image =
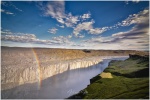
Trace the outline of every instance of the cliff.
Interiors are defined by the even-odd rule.
[[[23,64],[17,65],[15,64],[11,65],[7,65],[10,67],[2,67],[3,73],[2,71],[1,79],[1,83],[2,85],[1,90],[3,90],[11,88],[22,84],[29,83],[38,82],[43,80],[54,75],[61,73],[65,71],[74,69],[88,67],[97,64],[103,60],[97,57],[91,57],[93,58],[79,59],[71,61],[68,61],[56,63],[52,63],[50,64],[44,63],[41,65],[40,66],[35,63],[35,62],[32,64],[28,66],[28,64]],[[20,68],[15,68],[15,66],[20,66]]]
[[[85,51],[85,50],[57,49],[50,49],[44,48],[46,49],[40,48],[27,48],[9,47],[2,47],[1,50],[1,59],[2,57],[1,64],[1,90],[4,90],[9,89],[22,84],[29,83],[40,82],[45,79],[52,76],[65,71],[80,68],[89,67],[89,66],[97,64],[103,60],[99,57],[97,56],[110,56],[114,55],[115,56],[126,55],[129,53],[138,52],[140,51],[131,51],[133,50],[126,51],[120,50],[116,51],[106,50],[91,50]]]
[[[137,54],[129,54],[129,57],[132,59],[136,59],[145,60],[149,60],[149,55],[145,55]]]

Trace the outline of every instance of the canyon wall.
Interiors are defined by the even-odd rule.
[[[45,61],[44,59],[40,61],[33,55],[32,56],[32,52],[28,53],[26,53],[26,56],[19,56],[24,54],[21,54],[21,52],[18,52],[18,54],[14,55],[15,54],[11,52],[10,51],[8,55],[3,53],[2,56],[2,66],[1,83],[2,85],[1,90],[4,90],[12,88],[16,86],[22,85],[23,84],[30,83],[39,82],[47,78],[57,74],[61,73],[65,71],[79,68],[83,68],[91,66],[97,64],[103,60],[99,57],[83,58],[72,60],[61,61],[59,60],[55,62],[49,61]]]
[[[84,50],[76,50],[58,49],[54,49],[30,48],[24,48],[6,47],[2,47],[1,56],[1,90],[4,90],[9,89],[22,84],[28,83],[39,82],[40,84],[40,81],[57,74],[65,71],[74,69],[88,67],[97,64],[102,61],[101,57],[99,56],[110,56],[115,55],[113,56],[127,55],[134,51],[110,51],[112,50],[106,51],[105,50],[99,51],[93,50],[88,52]]]

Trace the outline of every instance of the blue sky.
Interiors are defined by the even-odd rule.
[[[81,1],[51,1],[47,2],[37,1],[2,1],[1,4],[1,46],[9,46],[14,47],[12,46],[25,47],[36,47],[59,48],[84,49],[103,49],[112,50],[116,49],[127,50],[148,50],[149,46],[149,1]]]

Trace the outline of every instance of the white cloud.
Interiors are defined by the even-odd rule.
[[[91,18],[91,14],[89,13],[85,14],[84,13],[81,17],[83,20]]]
[[[62,1],[51,1],[50,3],[49,1],[46,7],[47,9],[45,13],[47,15],[49,15],[55,18],[63,18],[64,16],[64,12],[65,8],[64,7],[65,3]]]
[[[84,48],[89,49],[104,49],[109,50],[107,49],[114,50],[118,49],[127,50],[148,50],[149,40],[148,41],[148,36],[135,36],[130,38],[124,37],[111,36],[103,37],[99,36],[101,37],[94,37],[90,39],[86,40],[84,40],[79,44],[83,44],[80,46],[84,46]]]
[[[92,34],[100,34],[108,30],[108,27],[105,27],[101,28],[97,28],[93,29],[95,28],[91,29],[90,30],[89,32]]]
[[[1,29],[1,34],[6,34],[4,35],[8,34],[12,34],[13,33],[9,30],[5,29],[6,30]]]
[[[1,9],[1,12],[9,15],[13,15],[14,13],[7,11],[3,9]]]
[[[59,23],[64,24],[66,22],[62,19],[64,18],[59,17],[61,18],[56,18],[56,19]]]
[[[58,22],[63,26],[74,28],[78,23],[79,22],[83,21],[82,20],[91,18],[91,14],[90,13],[84,14],[81,16],[74,16],[70,13],[66,14],[65,11],[65,2],[63,1],[50,1],[52,2],[48,2],[45,6],[45,4],[41,2],[38,3],[39,8],[44,11],[44,15],[48,16],[52,16],[51,17],[56,19],[57,21]]]
[[[40,9],[44,11],[44,15],[47,16],[51,16],[51,17],[56,19],[58,23],[59,22],[62,26],[66,25],[68,27],[73,27],[76,23],[77,25],[78,20],[79,22],[79,17],[77,16],[73,16],[70,12],[69,14],[65,14],[65,2],[63,1],[51,1],[50,3],[49,1],[46,5],[41,2],[37,3],[40,5],[38,5]]]
[[[97,28],[93,28],[94,21],[93,20],[88,22],[83,22],[79,24],[74,28],[73,33],[75,37],[80,37],[78,36],[82,34],[79,33],[83,30],[87,31],[89,34],[100,34],[108,30],[108,27]],[[83,36],[82,35],[82,37],[83,37]]]
[[[64,25],[61,25],[63,26],[59,26],[62,28],[64,28]]]
[[[11,1],[7,2],[2,1],[1,4],[6,7],[11,7],[17,10],[18,11],[22,12],[22,10],[15,6]]]
[[[119,23],[115,24],[112,26],[99,28],[95,28],[95,30],[91,29],[91,33],[92,31],[96,33],[101,31],[102,33],[108,30],[113,29],[119,28],[120,26],[125,27],[125,26],[136,25],[134,26],[139,25],[143,25],[141,24],[146,25],[147,24],[148,26],[149,18],[149,9],[148,8],[144,9],[145,10],[138,12],[140,13],[129,15],[130,16],[121,22],[117,22]]]
[[[67,37],[63,36],[53,37],[52,40],[56,42],[57,43],[58,43],[62,45],[71,45],[75,44],[71,41],[70,40],[71,36],[69,35],[70,36],[65,36]]]
[[[84,35],[79,34],[78,37],[79,38],[84,38],[86,36]]]
[[[6,13],[6,14],[13,15],[15,13],[7,12]]]
[[[49,33],[56,34],[56,33],[58,29],[54,28],[52,28],[48,30]]]
[[[16,9],[18,11],[22,12],[22,10],[18,8],[11,2],[10,1],[10,5]]]
[[[122,23],[118,23],[117,26],[129,26],[133,24],[137,24],[147,22],[149,19],[148,20],[149,16],[149,10],[147,9],[143,9],[145,10],[141,11],[137,14],[128,15],[130,16],[129,17],[121,22]]]
[[[58,27],[64,28],[66,26],[62,25],[59,25],[57,24]]]
[[[141,27],[144,28],[141,30],[148,30],[148,27],[147,26],[149,25],[148,21],[149,23],[149,10],[147,9],[143,9],[145,10],[141,11],[137,14],[135,14],[129,15],[129,17],[121,22],[119,22],[116,24],[112,26],[99,28],[94,28],[93,26],[94,22],[90,21],[83,22],[79,21],[82,23],[78,23],[74,28],[73,33],[75,37],[79,37],[81,31],[84,30],[88,32],[90,34],[100,34],[106,31],[114,28],[114,29],[119,27],[120,26],[129,26],[133,24],[135,25],[134,27],[134,31]],[[90,18],[90,14],[83,14],[82,18]],[[135,32],[140,32],[139,30]],[[146,28],[145,26],[143,25],[146,25]],[[147,33],[148,35],[148,32]]]
[[[68,38],[72,38],[72,35],[68,35]]]
[[[119,24],[122,25],[125,23],[124,25],[128,25],[135,24],[134,27],[132,27],[129,31],[114,33],[116,34],[112,34],[112,36],[104,37],[96,37],[86,40],[84,40],[82,44],[87,48],[107,49],[115,49],[132,50],[148,50],[149,48],[149,13],[148,15],[149,11],[147,10],[143,10],[137,14],[133,14],[133,16],[131,16],[125,20],[121,23]],[[107,29],[110,27],[105,28]]]
[[[48,2],[45,6],[45,4],[41,2],[38,3],[40,8],[40,9],[44,11],[44,15],[48,16],[52,16],[51,17],[56,19],[59,23],[64,24],[64,19],[62,18],[65,18],[65,12],[64,14],[65,10],[65,6],[64,8],[65,4],[64,1],[52,1]]]
[[[79,15],[75,16],[74,17],[71,13],[65,14],[65,2],[61,1],[52,1],[54,2],[49,2],[49,3],[45,5],[41,2],[39,4],[40,8],[43,10],[45,15],[47,16],[51,16],[51,17],[56,19],[61,25],[58,25],[59,27],[64,28],[66,25],[66,27],[70,27],[74,29],[73,32],[74,36],[77,37],[83,38],[84,36],[79,33],[83,30],[84,30],[88,32],[90,34],[100,34],[106,31],[109,28],[104,27],[100,28],[93,28],[93,23],[94,23],[93,19],[92,21],[86,21],[86,19],[90,19],[91,18],[91,14],[90,13],[86,13],[80,16]]]
[[[149,35],[149,11],[150,10],[146,9],[142,11],[137,14],[130,15],[126,20],[122,21],[122,24],[120,25],[128,26],[132,24],[135,24],[134,28],[133,26],[131,30],[125,32],[121,32],[113,34],[112,36],[129,36],[127,37],[131,36],[144,35]]]
[[[77,16],[73,16],[70,12],[67,16],[66,14],[65,21],[65,25],[68,27],[73,27],[76,23],[77,25],[78,20],[79,22],[79,17]]]
[[[130,30],[125,32],[116,33],[109,37],[105,37],[97,39],[90,39],[91,42],[92,40],[93,46],[96,45],[94,46],[98,45],[93,43],[109,44],[107,43],[109,43],[116,46],[113,47],[118,47],[121,45],[116,42],[120,42],[124,40],[129,40],[133,39],[133,38],[138,40],[139,37],[140,39],[141,34],[149,34],[148,30],[149,20],[149,11],[150,10],[146,9],[142,11],[137,14],[128,15],[130,16],[121,22],[118,22],[118,23],[112,26],[102,27],[96,27],[96,28],[92,25],[95,23],[92,18],[91,20],[91,15],[90,13],[82,14],[84,15],[73,16],[71,13],[65,14],[64,2],[49,2],[46,7],[48,9],[44,9],[46,15],[51,16],[57,20],[57,21],[62,25],[58,26],[63,28],[66,27],[64,26],[73,28],[73,36],[81,38],[85,37],[86,36],[81,34],[82,31],[86,31],[89,34],[95,34],[93,35],[101,34],[108,30],[117,28],[121,26],[123,27],[132,25],[133,23],[134,27]],[[58,41],[65,40],[65,38],[59,37],[55,38],[55,42],[56,40]],[[133,45],[135,44],[130,43]],[[91,21],[89,21],[90,18]],[[125,45],[125,44],[126,43],[122,44]],[[87,18],[88,20],[86,20]],[[70,37],[72,37],[71,35]],[[58,38],[60,39],[56,39]],[[116,45],[117,43],[117,46]]]
[[[6,35],[2,34],[1,39],[1,40],[5,41],[9,41],[20,42],[30,42],[37,41],[36,36],[34,34],[30,34],[18,33],[14,33],[10,34],[4,34]]]
[[[1,12],[5,12],[5,10],[1,9]]]
[[[43,40],[37,39],[35,35],[34,34],[22,33],[12,33],[10,34],[2,34],[1,37],[2,42],[5,41],[10,41],[20,43],[29,43],[33,44],[31,43],[36,44],[40,44],[51,45],[55,45],[62,46],[63,45],[70,46],[74,44],[70,39],[72,37],[70,35],[65,37],[66,36],[62,36],[54,37],[50,40]]]
[[[139,0],[132,0],[132,2],[140,3],[139,2],[141,1]]]
[[[95,22],[91,21],[89,22],[84,22],[77,25],[74,29],[73,33],[77,38],[78,34],[80,34],[81,31],[84,30],[88,31],[93,28],[92,24]]]

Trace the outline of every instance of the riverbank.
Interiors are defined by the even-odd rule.
[[[81,98],[88,99],[142,99],[148,99],[149,97],[149,57],[148,55],[144,55],[136,54],[134,55],[128,55],[130,56],[127,60],[123,61],[116,61],[114,60],[110,62],[108,68],[107,67],[104,71],[104,73],[108,73],[111,74],[112,78],[102,77],[101,73],[90,80],[91,83],[86,88],[82,90],[77,94],[74,95],[68,98],[75,99],[83,99]]]

